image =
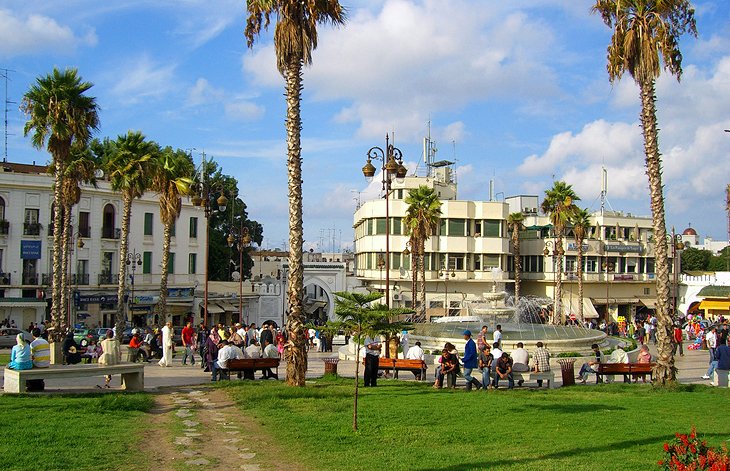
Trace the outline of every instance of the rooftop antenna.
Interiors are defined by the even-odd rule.
[[[8,154],[8,138],[9,134],[8,129],[8,113],[9,109],[8,105],[16,103],[8,100],[8,90],[9,72],[13,72],[15,71],[5,68],[0,68],[0,77],[4,79],[5,85],[4,92],[5,90],[4,107],[4,151],[3,162],[7,162]]]
[[[612,211],[611,205],[607,197],[607,190],[608,184],[607,169],[603,165],[600,172],[602,173],[601,178],[600,209],[601,215],[603,215],[605,210],[606,204]]]
[[[427,125],[428,129],[428,133],[423,142],[423,149],[424,161],[426,165],[427,171],[427,176],[432,177],[433,169],[432,171],[433,166],[434,158],[437,151],[436,144],[431,138],[431,121],[429,120]]]

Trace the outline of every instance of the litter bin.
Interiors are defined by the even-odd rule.
[[[576,360],[571,358],[572,359],[559,359],[558,362],[561,366],[562,380],[562,386],[568,386],[575,385],[575,377],[574,364]]]
[[[325,358],[321,360],[323,361],[325,366],[324,373],[325,375],[330,374],[337,375],[337,365],[339,361],[339,358]]]

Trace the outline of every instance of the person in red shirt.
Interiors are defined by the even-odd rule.
[[[678,348],[680,356],[683,356],[683,332],[679,325],[674,325],[673,332],[673,339],[675,343],[674,350],[675,355]]]
[[[191,360],[191,365],[195,365],[195,358],[194,353],[196,349],[196,332],[192,326],[192,322],[188,322],[186,326],[182,330],[182,341],[184,349],[185,350],[183,355],[182,362],[183,365],[186,365],[187,359],[189,356]]]
[[[128,361],[132,362],[136,362],[138,358],[138,354],[142,343],[142,341],[138,332],[135,332],[130,340],[129,344],[128,353]]]

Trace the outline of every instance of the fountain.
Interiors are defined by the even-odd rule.
[[[553,304],[551,299],[532,296],[522,296],[516,306],[503,288],[498,290],[497,280],[502,278],[502,271],[496,267],[492,272],[493,282],[491,292],[484,293],[480,299],[467,302],[467,316],[443,317],[431,323],[418,324],[410,336],[412,342],[420,340],[424,349],[439,350],[448,341],[463,349],[463,331],[467,329],[476,335],[483,325],[487,325],[491,334],[499,323],[502,327],[503,344],[508,351],[516,347],[517,342],[523,342],[527,348],[532,348],[538,340],[547,345],[554,354],[566,351],[586,352],[590,350],[590,344],[597,343],[605,347],[609,344],[606,334],[600,331],[571,325],[567,326],[546,324],[540,314],[544,307]]]

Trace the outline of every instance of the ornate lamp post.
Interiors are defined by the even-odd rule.
[[[232,227],[230,233],[227,238],[227,243],[229,247],[233,247],[234,243],[239,253],[239,261],[238,265],[239,277],[239,322],[243,321],[242,301],[243,265],[243,252],[246,247],[250,246],[251,240],[248,228],[243,226],[243,218],[241,218],[240,227],[236,232],[236,228]],[[245,322],[248,324],[248,317]]]
[[[127,318],[131,320],[130,312],[131,308],[130,306],[134,303],[135,275],[137,267],[142,265],[142,255],[136,252],[135,248],[132,253],[128,253],[125,262],[128,267],[128,270],[131,269],[130,281],[131,285],[131,296],[128,297],[127,308]]]
[[[209,263],[210,233],[210,218],[214,212],[225,212],[228,203],[228,199],[225,195],[222,185],[218,184],[212,185],[209,180],[208,175],[205,152],[202,152],[202,161],[199,176],[199,182],[194,189],[194,195],[191,199],[192,205],[203,208],[206,220],[205,274],[204,293],[204,310],[203,321],[205,326],[208,327],[208,313]],[[217,205],[217,209],[212,208],[212,201],[214,198]],[[216,194],[220,195],[216,198]]]
[[[386,211],[385,217],[386,221],[385,230],[386,234],[385,269],[386,273],[385,288],[385,297],[386,307],[390,306],[389,286],[390,282],[390,259],[389,240],[390,232],[389,209],[389,195],[393,178],[395,178],[402,182],[408,172],[402,162],[402,152],[389,142],[389,137],[386,133],[386,143],[385,150],[377,146],[370,148],[366,154],[367,158],[366,165],[362,168],[363,174],[368,181],[372,181],[376,171],[376,167],[372,164],[372,160],[379,160],[382,164],[381,168],[382,172],[382,189],[385,193]]]
[[[672,253],[673,289],[672,304],[673,310],[672,315],[673,319],[677,315],[678,295],[678,277],[681,270],[681,251],[685,249],[681,234],[675,234],[675,229],[673,226],[671,236],[668,233],[667,240],[671,245]]]

